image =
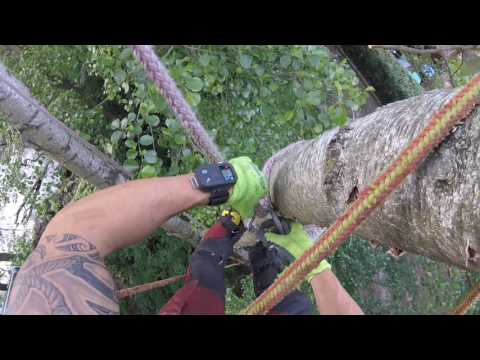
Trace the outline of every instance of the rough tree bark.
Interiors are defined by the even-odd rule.
[[[44,152],[51,158],[97,187],[103,188],[130,180],[132,175],[112,159],[99,151],[54,117],[38,102],[31,96],[30,92],[26,86],[10,74],[4,65],[0,63],[0,112],[4,114],[6,121],[20,132],[25,145]],[[189,241],[195,245],[200,239],[200,235],[192,227],[190,223],[178,217],[173,217],[164,224],[163,228],[170,233],[178,237]]]
[[[456,90],[442,90],[387,105],[341,129],[337,128],[329,131],[316,139],[299,143],[296,149],[274,164],[269,181],[270,192],[274,204],[285,216],[299,220],[303,223],[329,226],[344,211],[357,192],[373,182],[376,177],[425,126],[432,114],[452,97]],[[408,177],[403,184],[359,229],[358,234],[365,239],[385,244],[468,270],[480,271],[480,209],[478,205],[480,201],[480,111],[478,107],[425,161],[414,174]]]

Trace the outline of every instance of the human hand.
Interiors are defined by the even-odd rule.
[[[243,219],[251,218],[254,214],[254,210],[258,202],[266,195],[267,191],[266,178],[257,166],[252,161],[249,157],[243,156],[229,160],[229,162],[233,167],[237,175],[237,181],[232,190],[232,192],[227,203],[229,205],[239,213]]]
[[[204,236],[194,253],[194,257],[207,255],[208,256],[212,256],[218,259],[218,264],[224,265],[233,253],[233,245],[238,241],[245,231],[245,228],[240,218],[240,215],[232,211],[225,210],[219,219],[208,231]]]
[[[308,249],[314,244],[314,242],[305,230],[303,225],[297,222],[292,224],[290,232],[285,235],[281,235],[270,232],[265,234],[266,239],[271,242],[284,248],[297,259]],[[331,265],[325,260],[323,260],[318,267],[313,270],[307,275],[306,280],[310,283],[314,276],[319,274],[325,270],[331,268]]]

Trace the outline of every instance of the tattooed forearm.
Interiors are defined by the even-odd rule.
[[[8,314],[117,314],[119,310],[118,301],[116,297],[113,280],[95,246],[84,238],[71,234],[51,235],[43,237],[35,250],[29,257],[16,277],[7,309]]]

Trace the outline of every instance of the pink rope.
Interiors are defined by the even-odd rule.
[[[142,63],[149,78],[154,82],[161,94],[166,100],[173,112],[177,117],[186,131],[192,142],[210,161],[217,162],[222,161],[223,157],[215,143],[212,140],[176,85],[175,81],[170,76],[167,69],[155,53],[153,47],[149,45],[131,45],[134,54],[140,63]],[[298,148],[305,141],[299,141],[288,146],[272,156],[264,165],[263,172],[269,180],[271,170],[276,161]],[[266,209],[272,206],[271,201],[269,196],[260,200],[260,206]],[[307,225],[311,231],[317,232],[323,229],[315,225]]]
[[[180,121],[187,133],[193,144],[207,157],[209,161],[216,162],[222,161],[223,157],[215,143],[214,143],[189,105],[171,77],[167,69],[155,53],[153,47],[149,45],[131,45],[134,54],[141,64],[142,63],[150,79],[154,82],[161,94],[166,100],[173,112]]]

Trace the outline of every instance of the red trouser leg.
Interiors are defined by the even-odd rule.
[[[221,315],[225,313],[225,301],[224,262],[217,256],[210,254],[213,252],[220,254],[233,245],[231,238],[231,232],[218,222],[210,229],[193,255],[187,273],[185,286],[176,293],[172,299],[161,309],[160,314],[178,314],[191,315],[195,314],[216,315]]]

